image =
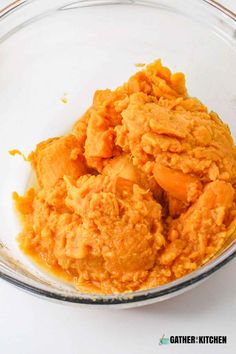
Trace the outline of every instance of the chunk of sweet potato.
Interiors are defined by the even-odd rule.
[[[197,199],[201,193],[202,185],[198,178],[194,176],[186,174],[180,171],[174,170],[165,166],[158,164],[156,164],[154,168],[154,176],[158,184],[168,193],[175,198],[184,202],[191,202]]]
[[[87,138],[85,144],[85,154],[86,158],[93,157],[107,158],[112,157],[113,148],[114,144],[114,130],[109,127],[109,122],[105,118],[95,113],[91,115],[87,129]]]
[[[77,178],[87,172],[87,167],[83,155],[82,155],[80,146],[77,139],[72,135],[69,135],[62,137],[48,140],[37,145],[36,151],[30,154],[29,159],[31,161],[32,165],[35,170],[38,182],[41,187],[46,188],[52,187],[55,183],[65,175],[75,178]]]

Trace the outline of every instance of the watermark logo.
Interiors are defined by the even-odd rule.
[[[169,337],[165,337],[165,335],[163,334],[159,341],[159,345],[166,345],[170,344],[170,340]]]
[[[170,335],[172,336],[166,337],[164,333],[161,338],[159,340],[159,345],[179,344],[227,344],[227,336],[176,336]]]

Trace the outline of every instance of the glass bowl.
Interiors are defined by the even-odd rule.
[[[45,273],[26,258],[18,248],[16,237],[21,228],[12,204],[12,191],[25,192],[31,177],[30,166],[20,157],[13,157],[8,154],[9,149],[18,149],[27,154],[35,147],[36,143],[49,137],[63,134],[70,129],[74,121],[84,112],[91,102],[94,91],[99,88],[114,88],[123,82],[136,70],[135,63],[147,63],[159,58],[174,71],[183,71],[186,75],[188,89],[191,95],[200,98],[210,109],[215,111],[228,123],[235,138],[236,126],[235,114],[236,110],[236,34],[235,15],[213,1],[195,0],[154,0],[150,1],[118,0],[69,1],[65,0],[23,0],[14,2],[0,11],[0,61],[1,65],[0,86],[0,105],[1,109],[0,136],[1,151],[0,158],[1,173],[0,180],[0,273],[1,277],[16,286],[33,294],[66,303],[81,304],[103,307],[109,306],[117,308],[132,307],[163,300],[183,292],[200,283],[233,258],[236,253],[236,245],[232,237],[219,254],[201,268],[186,276],[169,284],[148,290],[118,295],[103,296],[83,294]],[[64,104],[62,98],[66,92],[68,103]]]

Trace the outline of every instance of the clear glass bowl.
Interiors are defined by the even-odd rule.
[[[1,277],[16,286],[37,295],[66,303],[81,304],[104,307],[131,307],[163,300],[185,291],[204,280],[234,257],[236,253],[236,245],[232,238],[221,252],[207,264],[187,276],[166,285],[145,291],[119,295],[103,296],[83,294],[40,270],[21,253],[16,242],[16,236],[21,229],[12,204],[11,191],[25,192],[30,179],[30,168],[22,158],[9,156],[8,150],[16,148],[27,154],[35,147],[36,143],[49,137],[62,134],[69,130],[75,120],[84,112],[91,102],[93,93],[98,88],[115,87],[126,80],[136,70],[135,63],[147,63],[162,57],[163,63],[175,71],[183,71],[186,75],[188,88],[191,95],[199,98],[211,109],[217,112],[228,123],[235,138],[236,126],[235,114],[236,110],[236,32],[235,15],[231,12],[212,1],[196,0],[154,0],[150,1],[122,0],[67,1],[63,0],[23,0],[14,2],[4,9],[0,10],[0,60],[1,64],[0,87],[0,105],[1,109],[0,132],[1,155],[0,198],[0,273]],[[61,99],[66,91],[69,104],[63,104]]]

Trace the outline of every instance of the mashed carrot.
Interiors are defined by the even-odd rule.
[[[236,222],[236,149],[228,127],[219,118],[216,113],[211,112],[198,100],[188,96],[183,73],[173,73],[158,60],[134,75],[122,86],[113,91],[107,89],[96,91],[91,107],[75,124],[70,134],[39,143],[28,158],[37,177],[38,190],[30,189],[23,197],[14,192],[13,196],[24,227],[18,238],[19,244],[24,252],[40,262],[57,275],[62,274],[79,289],[84,292],[111,294],[150,288],[170,282],[195,270],[216,254],[223,246]]]

